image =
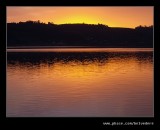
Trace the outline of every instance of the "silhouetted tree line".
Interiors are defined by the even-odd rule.
[[[90,46],[121,47],[153,47],[153,26],[145,27],[147,26],[139,26],[134,29],[128,28],[108,27],[107,25],[99,24],[98,25],[92,24],[84,24],[86,23],[78,24],[65,24],[57,25],[51,22],[48,22],[48,24],[42,23],[38,20],[39,21],[30,21],[15,23],[7,23],[7,45],[10,46]]]

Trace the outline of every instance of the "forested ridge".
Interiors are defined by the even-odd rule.
[[[110,27],[106,25],[100,24],[84,24],[86,23],[78,24],[62,24],[58,25],[53,23],[48,22],[48,24],[42,23],[39,21],[25,21],[27,22],[11,23],[7,23],[7,45],[8,47],[13,46],[87,46],[108,47],[153,47],[153,26],[140,26],[133,28],[114,27]]]

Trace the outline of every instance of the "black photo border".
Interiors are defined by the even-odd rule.
[[[3,121],[7,123],[7,127],[17,126],[17,125],[22,123],[26,125],[22,125],[27,128],[31,122],[31,124],[33,124],[39,128],[45,128],[49,126],[49,127],[53,128],[58,127],[62,127],[66,128],[68,126],[75,126],[78,128],[82,126],[84,127],[101,128],[99,127],[105,128],[120,127],[128,127],[128,126],[140,128],[145,127],[150,128],[155,127],[159,127],[160,129],[160,108],[158,104],[160,101],[159,95],[160,89],[159,90],[160,85],[159,81],[160,71],[157,69],[160,68],[160,48],[158,44],[160,44],[160,39],[158,35],[160,34],[160,19],[159,21],[160,13],[160,7],[156,1],[152,0],[145,0],[145,2],[141,1],[130,1],[126,2],[126,1],[105,0],[101,1],[102,0],[76,1],[61,1],[63,0],[55,1],[47,0],[43,1],[37,0],[28,1],[8,0],[1,0],[0,3],[0,33],[1,37],[0,44],[0,75],[1,73],[0,82],[0,103],[1,107],[0,115],[1,121]],[[61,118],[48,117],[48,118],[44,117],[30,118],[21,118],[17,117],[17,118],[6,117],[6,73],[7,69],[6,62],[7,64],[6,57],[6,35],[7,37],[6,30],[6,18],[7,14],[6,10],[7,6],[153,6],[154,8],[154,117],[141,117],[133,117],[124,117],[118,118],[112,117],[114,118],[96,117],[92,118],[88,117],[79,117],[73,118],[69,117]],[[153,125],[140,125],[136,126],[132,125],[113,125],[115,126],[109,125],[104,125],[105,122],[111,122],[109,123],[116,122],[124,122],[122,123],[131,122],[152,122],[155,124]]]

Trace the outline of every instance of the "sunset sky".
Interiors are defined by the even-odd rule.
[[[81,23],[94,24],[98,24],[98,23],[107,25],[111,27],[124,27],[135,28],[135,27],[140,25],[144,26],[144,25],[148,26],[153,25],[153,7],[151,6],[139,6],[135,7],[129,6],[124,7],[120,6],[121,7],[107,6],[100,6],[102,7],[96,6],[97,7],[88,6],[82,7],[84,6],[71,6],[73,7],[67,6],[59,6],[53,7],[55,6],[49,7],[33,7],[35,6],[30,7],[24,6],[26,7],[18,6],[8,6],[7,9],[7,23],[12,22],[18,22],[22,21],[22,22],[30,20],[36,21],[39,20],[42,22],[49,23],[47,22],[52,22],[56,24],[73,23]]]

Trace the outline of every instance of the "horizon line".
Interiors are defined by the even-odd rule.
[[[137,27],[151,27],[155,25],[147,25],[149,26],[145,25],[140,25],[133,27],[123,27],[117,26],[119,27],[115,26],[110,26],[106,24],[100,23],[95,23],[97,24],[93,23],[87,23],[83,22],[75,23],[67,23],[57,24],[53,22],[49,22],[45,23],[47,22],[42,22],[39,20],[34,21],[32,20],[28,20],[26,21],[12,22],[7,22],[7,24],[12,23],[19,24],[20,23],[24,23],[31,22],[36,23],[50,25],[48,24],[58,25],[71,24],[82,24],[95,25],[103,25],[107,27],[111,27],[122,28],[133,28],[133,29]]]

